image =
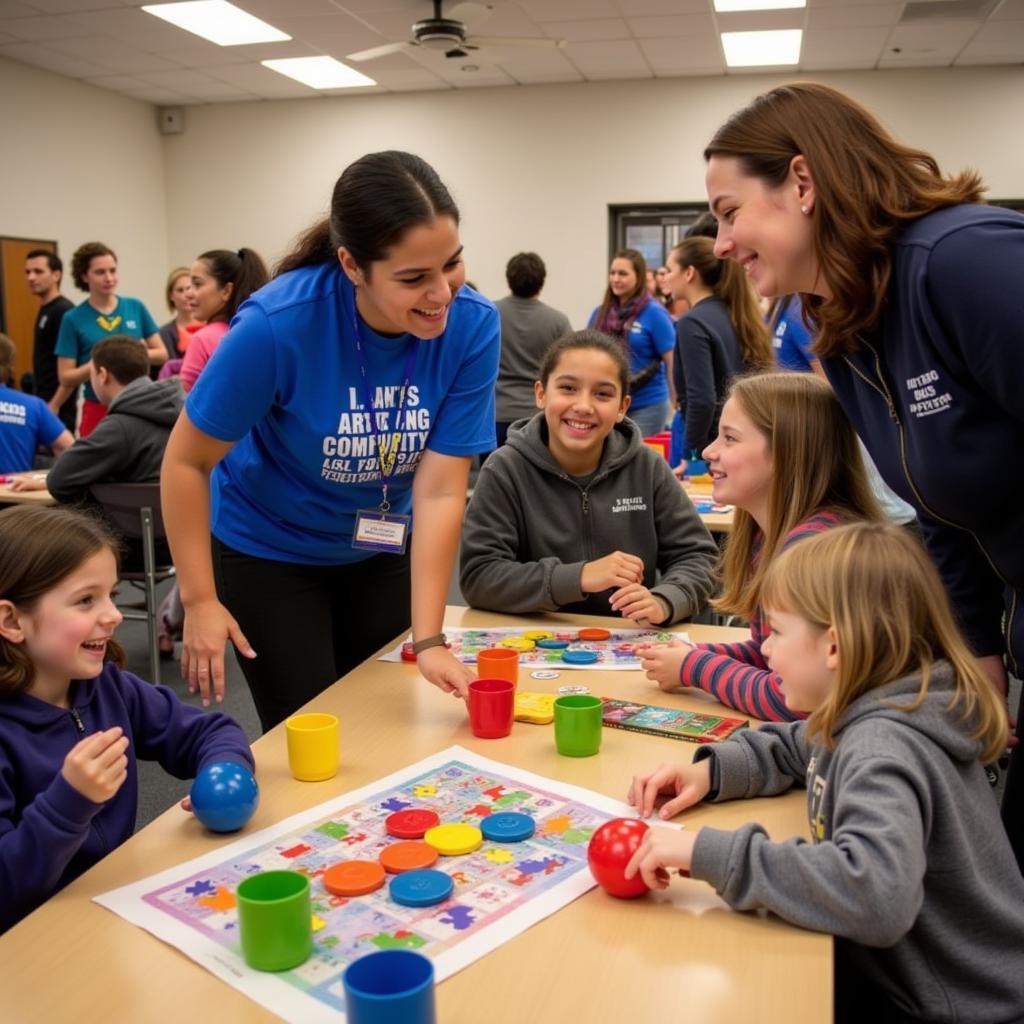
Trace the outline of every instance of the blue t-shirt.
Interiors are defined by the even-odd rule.
[[[773,344],[779,369],[789,371],[812,372],[813,368],[812,364],[817,358],[812,351],[814,339],[805,326],[802,317],[802,304],[798,296],[794,295],[788,301],[777,317],[773,332]]]
[[[246,301],[188,397],[185,411],[196,428],[222,441],[238,442],[217,466],[212,477],[212,531],[228,546],[253,556],[301,564],[346,564],[373,555],[351,546],[356,510],[377,508],[382,497],[377,445],[371,426],[353,333],[354,289],[335,262],[296,270],[277,278]],[[379,336],[360,321],[359,330],[379,428],[387,435],[402,432],[388,497],[394,512],[411,513],[413,473],[425,449],[450,456],[466,456],[495,448],[494,393],[500,346],[499,316],[492,302],[465,287],[452,303],[445,333],[433,340]],[[410,346],[415,346],[415,359],[401,421],[397,423],[397,406]]]
[[[11,473],[26,471],[33,467],[35,452],[39,445],[51,445],[66,429],[63,423],[50,410],[45,402],[35,396],[25,394],[0,385],[0,472]]]
[[[630,372],[634,377],[656,360],[661,360],[664,355],[673,350],[675,343],[675,326],[666,309],[656,301],[652,300],[647,302],[629,328],[629,346]],[[657,405],[668,400],[669,394],[666,369],[662,362],[652,380],[647,384],[632,392],[631,409],[636,409]],[[589,328],[594,326],[600,306],[591,313],[588,323]]]
[[[126,335],[144,340],[160,330],[145,305],[138,299],[118,296],[114,310],[107,314],[101,313],[86,300],[66,313],[62,319],[55,351],[56,356],[76,359],[76,366],[82,366],[90,360],[92,349],[96,343],[114,335]],[[87,379],[84,384],[84,397],[95,402],[99,400]]]

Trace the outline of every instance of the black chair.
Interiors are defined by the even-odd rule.
[[[142,591],[142,601],[119,606],[126,619],[147,622],[151,668],[150,681],[156,684],[161,682],[158,643],[158,608],[156,598],[156,585],[175,576],[174,566],[168,562],[157,563],[156,541],[167,542],[161,511],[159,482],[152,483],[94,484],[89,490],[112,526],[127,540],[141,542],[142,564],[141,571],[131,564],[121,567],[119,578]]]

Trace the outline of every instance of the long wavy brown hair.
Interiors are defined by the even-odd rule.
[[[723,593],[712,605],[721,611],[751,619],[761,603],[761,591],[767,570],[782,549],[788,534],[800,523],[821,510],[833,511],[844,521],[881,519],[881,513],[869,486],[855,433],[828,383],[810,373],[775,372],[739,378],[731,385],[728,398],[736,402],[767,442],[772,468],[764,533],[749,513],[737,507],[722,563]],[[754,553],[760,536],[760,552],[755,564]]]
[[[894,708],[911,713],[927,699],[932,673],[940,659],[948,661],[954,671],[955,687],[948,710],[958,709],[963,726],[979,743],[982,763],[994,761],[1006,746],[1007,724],[1004,703],[961,637],[937,570],[919,542],[898,526],[858,523],[833,529],[791,547],[773,563],[764,582],[763,603],[770,609],[797,615],[819,629],[835,629],[839,664],[835,687],[808,719],[808,737],[834,749],[836,728],[846,709],[863,694],[907,675],[921,674],[917,697],[908,703],[888,702]]]
[[[744,175],[762,180],[768,188],[778,188],[786,179],[794,156],[804,155],[815,187],[812,242],[822,278],[831,293],[830,299],[804,294],[804,308],[818,333],[815,351],[826,358],[857,349],[859,333],[872,331],[883,313],[892,267],[891,245],[911,221],[944,207],[980,201],[985,185],[973,169],[951,177],[943,176],[935,159],[929,153],[898,143],[868,110],[838,91],[817,83],[802,82],[783,85],[763,94],[722,124],[703,153],[707,161],[713,156],[736,158]]]
[[[747,370],[753,372],[774,369],[776,363],[771,338],[761,313],[755,292],[746,274],[734,261],[719,259],[714,254],[714,243],[709,237],[693,236],[673,247],[672,257],[683,271],[692,265],[705,286],[726,303],[739,345],[741,358]]]
[[[637,283],[633,291],[621,300],[622,304],[629,302],[643,291],[646,287],[646,277],[647,269],[646,260],[638,250],[625,248],[615,252],[611,262],[617,259],[624,259],[630,262],[637,279]],[[595,326],[601,324],[609,308],[614,304],[620,304],[608,283],[601,303],[592,321]]]

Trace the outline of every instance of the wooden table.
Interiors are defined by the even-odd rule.
[[[715,512],[699,513],[701,520],[712,534],[729,534],[733,528],[734,510],[726,512]],[[700,500],[708,501],[712,499],[711,486],[704,482],[695,482],[686,478],[681,485],[693,502]]]
[[[0,507],[7,505],[22,505],[53,506],[59,504],[47,489],[30,491],[13,491],[9,482],[0,484]],[[46,471],[29,471],[15,474],[8,474],[12,479],[25,478],[46,479]]]
[[[674,878],[669,894],[619,902],[596,889],[438,986],[438,1020],[444,1024],[564,1024],[568,1022],[646,1024],[692,1020],[707,1024],[823,1024],[831,1019],[832,940],[766,916],[732,912],[705,883]],[[0,939],[0,1017],[19,1024],[91,1021],[137,1022],[260,1022],[278,1019],[152,936],[89,901],[93,895],[135,881],[237,839],[212,837],[178,807],[172,808]],[[472,738],[462,703],[423,682],[412,665],[367,661],[312,702],[309,708],[338,714],[341,720],[341,768],[335,779],[315,784],[295,782],[288,772],[283,727],[274,729],[255,744],[262,798],[251,831],[365,784],[456,743],[490,758],[623,799],[632,773],[668,759],[689,759],[695,746],[617,730],[606,730],[600,755],[580,760],[560,757],[554,748],[552,727],[517,723],[510,738],[489,741]],[[776,839],[808,834],[803,790],[783,797],[699,807],[683,816],[688,826],[735,827],[752,818],[761,821]],[[565,682],[586,683],[594,693],[694,709],[721,710],[709,697],[661,694],[640,672],[564,672],[557,681],[536,681],[523,671],[521,686],[552,691]],[[451,607],[446,623],[470,626],[520,624],[529,621]],[[736,639],[742,631],[689,625],[692,639]],[[549,616],[572,624],[581,620],[570,616]],[[620,627],[621,620],[587,620]]]

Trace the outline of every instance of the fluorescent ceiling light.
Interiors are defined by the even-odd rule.
[[[330,56],[311,57],[265,60],[260,63],[270,69],[316,89],[334,89],[377,85],[376,81]]]
[[[799,64],[802,35],[802,29],[788,30],[749,31],[741,32],[722,32],[721,37],[727,65],[733,67],[772,66],[793,65]]]
[[[806,0],[714,0],[714,8],[716,12],[722,13],[801,8],[807,7]]]
[[[290,40],[290,36],[224,0],[195,0],[191,2],[168,3],[143,6],[142,10],[221,46],[229,46]]]

